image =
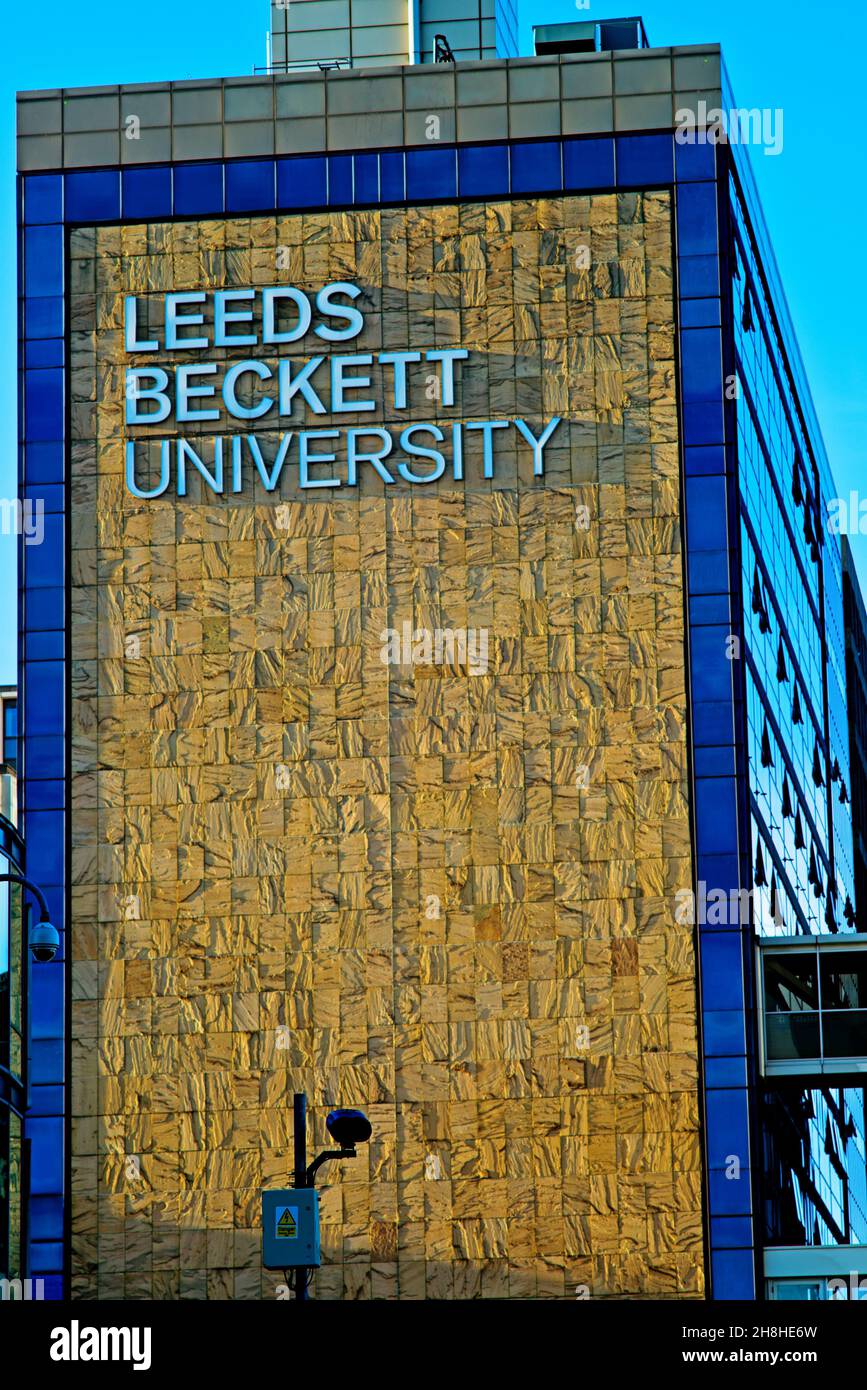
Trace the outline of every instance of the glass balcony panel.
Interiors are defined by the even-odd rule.
[[[825,1058],[848,1058],[867,1057],[867,1009],[841,1009],[822,1012],[822,1020],[824,1052]]]
[[[775,1280],[769,1281],[769,1296],[772,1301],[826,1301],[828,1297],[827,1286],[823,1280],[793,1280]]]
[[[820,1054],[819,1012],[767,1013],[765,1018],[766,1040],[766,1053],[769,1061],[779,1061],[803,1059],[818,1059]]]
[[[812,1012],[818,1009],[818,999],[816,959],[814,954],[800,954],[789,951],[777,954],[764,952],[764,983],[765,1009],[767,1013],[779,1013]]]
[[[867,953],[860,951],[834,951],[821,954],[822,1009],[867,1009]]]

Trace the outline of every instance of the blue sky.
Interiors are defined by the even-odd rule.
[[[860,262],[867,214],[867,184],[858,103],[863,87],[863,7],[852,0],[828,0],[820,7],[798,0],[785,5],[736,1],[723,6],[687,6],[671,1],[591,0],[591,8],[579,9],[572,0],[522,0],[523,50],[529,52],[529,23],[602,18],[642,13],[652,45],[721,42],[738,104],[783,109],[785,140],[780,156],[753,158],[757,181],[835,477],[842,496],[862,486],[863,441],[867,438],[867,281]],[[16,496],[14,98],[15,90],[245,74],[264,61],[268,0],[210,0],[205,10],[191,0],[173,0],[169,30],[153,8],[99,0],[71,7],[65,0],[42,0],[37,18],[25,4],[7,9],[0,75],[0,417],[4,446],[0,453],[0,497]],[[15,681],[15,539],[0,535],[0,590],[4,620],[0,626],[0,684]],[[867,539],[853,539],[864,583],[867,588]]]

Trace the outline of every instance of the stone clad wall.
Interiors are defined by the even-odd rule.
[[[375,1133],[359,1160],[326,1170],[319,1297],[470,1297],[701,1296],[703,1284],[695,983],[691,928],[674,923],[674,891],[692,883],[686,776],[684,632],[669,194],[656,193],[73,230],[70,245],[72,492],[73,1295],[270,1299],[280,1278],[259,1267],[259,1189],[288,1183],[293,1090],[307,1090],[315,1146],[325,1143],[324,1114],[337,1103],[365,1108]],[[493,479],[483,478],[478,443],[467,450],[464,479],[388,486],[368,468],[355,486],[303,492],[287,467],[278,490],[136,500],[123,485],[123,294],[288,283],[312,290],[337,279],[365,287],[366,330],[345,352],[466,346],[454,410],[441,405],[426,375],[412,377],[409,421],[563,416],[537,479],[526,447],[499,445]],[[465,662],[384,665],[382,633],[409,623],[414,630],[471,629],[489,634],[488,669],[473,675]],[[283,351],[302,359],[329,346],[313,340]],[[294,422],[254,429],[265,443]],[[339,423],[389,423],[389,411]]]
[[[509,139],[557,139],[574,135],[671,129],[681,112],[705,113],[724,104],[720,46],[705,44],[645,50],[538,56],[504,60],[324,71],[85,88],[59,88],[17,93],[17,155],[19,171],[95,168],[119,164],[127,168],[167,161],[188,161],[422,146],[431,141],[430,115],[440,119],[439,139],[460,144]],[[305,1],[282,10],[284,20],[309,7]],[[507,38],[505,25],[500,25],[500,39]]]

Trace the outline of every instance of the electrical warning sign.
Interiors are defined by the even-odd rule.
[[[275,1214],[275,1237],[285,1239],[296,1239],[298,1235],[298,1207],[277,1207]]]

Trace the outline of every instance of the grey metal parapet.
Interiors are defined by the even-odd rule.
[[[324,72],[23,92],[17,98],[19,171],[29,171],[340,151],[430,144],[430,116],[438,117],[437,141],[465,143],[672,128],[678,110],[722,106],[720,45],[702,45],[448,64],[329,70]]]

